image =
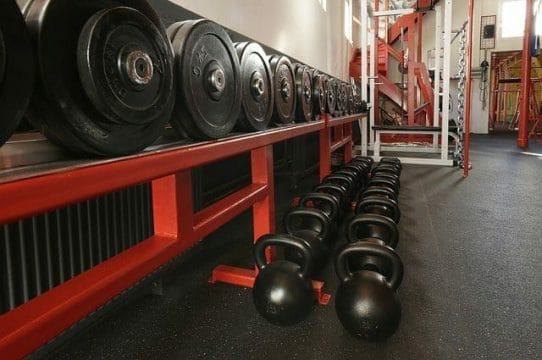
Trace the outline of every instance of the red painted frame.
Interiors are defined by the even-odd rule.
[[[21,358],[37,349],[147,275],[152,273],[212,232],[252,206],[254,217],[254,238],[274,230],[274,206],[273,159],[272,144],[316,131],[329,134],[330,128],[340,125],[346,127],[344,145],[351,144],[351,122],[359,120],[360,114],[331,120],[327,115],[323,120],[305,124],[300,124],[248,135],[240,135],[220,140],[180,146],[148,152],[127,157],[85,163],[74,167],[59,169],[51,173],[33,173],[22,179],[0,183],[0,197],[2,204],[0,211],[0,224],[8,223],[141,183],[152,181],[154,224],[154,236],[20,306],[0,316],[0,354],[3,359]],[[192,168],[247,152],[251,153],[252,184],[194,214],[192,192]],[[346,146],[345,159],[351,157],[351,146]],[[250,275],[249,271],[239,271],[238,277]],[[329,167],[329,153],[322,165]],[[238,282],[248,287],[251,281]],[[328,141],[323,144],[326,149],[330,148]]]
[[[341,148],[344,148],[344,161],[347,162],[351,160],[352,156],[352,123],[358,120],[361,115],[356,115],[337,118],[332,118],[327,114],[322,114],[325,124],[324,128],[320,132],[320,179],[322,179],[330,173],[331,169],[331,153]],[[213,271],[209,281],[212,283],[220,282],[240,286],[252,288],[258,271],[257,268],[251,269],[242,268],[225,265],[219,265]],[[274,206],[272,214],[264,210],[261,212],[257,212],[255,207],[253,214],[254,222],[254,240],[257,240],[260,236],[274,232]],[[324,292],[324,283],[320,281],[312,281],[316,299],[321,305],[327,305],[332,297],[329,293]],[[265,176],[269,176],[269,170],[264,171]],[[271,153],[271,163],[272,165],[272,151]],[[272,180],[272,168],[271,171],[271,182]],[[273,254],[269,254],[270,259]]]

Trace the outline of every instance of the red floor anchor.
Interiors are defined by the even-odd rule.
[[[213,271],[209,281],[211,283],[220,282],[249,288],[253,287],[257,273],[255,269],[249,269],[223,265],[218,265]],[[316,299],[320,305],[328,305],[331,299],[331,294],[324,292],[324,282],[320,281],[312,281],[314,293]]]

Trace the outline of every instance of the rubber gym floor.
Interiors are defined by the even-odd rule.
[[[333,301],[328,307],[317,306],[307,320],[294,326],[282,328],[267,323],[254,309],[250,290],[223,284],[209,284],[207,280],[214,266],[221,264],[249,266],[251,262],[251,214],[247,213],[228,224],[184,255],[162,272],[163,295],[152,295],[147,284],[156,281],[156,277],[145,281],[109,311],[97,316],[91,327],[65,337],[46,353],[38,352],[34,356],[61,359],[351,359],[542,359],[540,335],[542,328],[542,278],[541,209],[542,145],[533,143],[526,154],[515,148],[515,138],[506,135],[474,136],[471,155],[474,167],[469,179],[463,179],[457,168],[405,165],[401,179],[400,207],[403,215],[400,224],[400,242],[397,249],[405,265],[405,278],[399,290],[403,312],[401,325],[395,335],[383,343],[366,343],[357,340],[344,331],[336,317]],[[292,197],[309,189],[317,180],[312,176],[293,192],[288,188],[286,179],[278,177],[276,181],[278,221]],[[328,290],[333,291],[338,285],[330,264],[323,276]]]

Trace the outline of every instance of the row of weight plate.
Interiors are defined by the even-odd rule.
[[[293,66],[287,58],[279,56],[267,56],[261,47],[254,43],[233,43],[223,28],[208,20],[187,21],[174,24],[166,31],[157,14],[145,0],[127,0],[120,4],[115,0],[91,2],[84,0],[61,0],[49,1],[27,0],[4,0],[1,5],[0,26],[0,144],[4,143],[24,116],[52,141],[77,153],[111,156],[135,153],[154,142],[161,134],[168,120],[178,133],[200,140],[224,137],[235,127],[243,132],[265,130],[271,120],[278,124],[290,123],[296,118],[307,122],[327,107],[329,112],[351,112],[352,104],[349,87],[335,79],[330,79],[303,65]],[[341,100],[329,103],[328,98]]]
[[[396,331],[401,319],[401,306],[397,291],[403,276],[403,264],[399,256],[394,250],[398,243],[399,235],[397,224],[400,218],[400,213],[397,201],[399,176],[401,171],[401,164],[397,159],[385,158],[373,168],[366,188],[357,196],[355,214],[346,221],[345,228],[345,235],[348,242],[339,252],[335,261],[335,267],[341,283],[335,295],[335,307],[340,321],[344,328],[356,337],[371,341],[386,339]],[[360,303],[365,304],[363,308],[355,305]]]

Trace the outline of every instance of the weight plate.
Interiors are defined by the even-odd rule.
[[[337,93],[336,89],[335,80],[332,78],[328,78],[327,83],[327,95],[326,108],[328,112],[329,113],[333,115],[334,115],[336,110],[337,104]]]
[[[340,94],[341,98],[342,110],[343,114],[347,114],[348,106],[348,99],[347,88],[347,84],[343,82],[341,82],[340,85]]]
[[[174,105],[173,86],[173,60],[171,48],[167,41],[165,30],[158,16],[145,0],[124,0],[121,7],[116,0],[93,2],[82,0],[32,1],[26,8],[26,21],[37,45],[39,84],[29,112],[29,119],[43,131],[51,140],[69,148],[74,151],[102,155],[123,155],[137,152],[154,142],[161,133]]]
[[[353,114],[354,112],[354,91],[352,85],[348,84],[347,86],[348,104],[348,112],[349,114]]]
[[[177,32],[170,29],[171,41],[174,49],[177,84],[177,99],[173,116],[171,120],[172,126],[180,133],[186,131],[190,137],[200,140],[219,138],[226,136],[234,127],[241,110],[241,77],[239,60],[230,37],[221,26],[209,20],[199,20],[173,24],[172,27],[178,27]]]
[[[271,69],[265,52],[259,44],[253,42],[235,43],[235,48],[239,57],[241,70],[242,90],[242,110],[236,126],[241,130],[248,131],[261,131],[266,129],[272,116],[274,103],[274,95]]]
[[[313,100],[313,114],[318,115],[325,113],[325,95],[323,79],[323,75],[321,75],[315,70],[311,71],[312,78]]]
[[[312,86],[312,80],[309,72],[306,66],[300,64],[296,64],[295,77],[296,90],[297,98],[296,115],[297,119],[306,122],[312,121],[313,117]]]
[[[291,123],[294,119],[297,100],[294,92],[295,80],[295,74],[290,60],[287,57],[276,55],[268,57],[273,75],[274,101],[274,110],[272,118],[275,124],[286,124]]]
[[[6,141],[19,124],[24,115],[32,93],[34,78],[34,56],[30,40],[24,20],[16,3],[12,0],[0,0],[0,7],[0,147]]]
[[[337,98],[336,105],[336,111],[339,116],[341,116],[343,112],[344,106],[343,102],[344,98],[342,92],[342,83],[340,80],[336,80],[335,85]]]

